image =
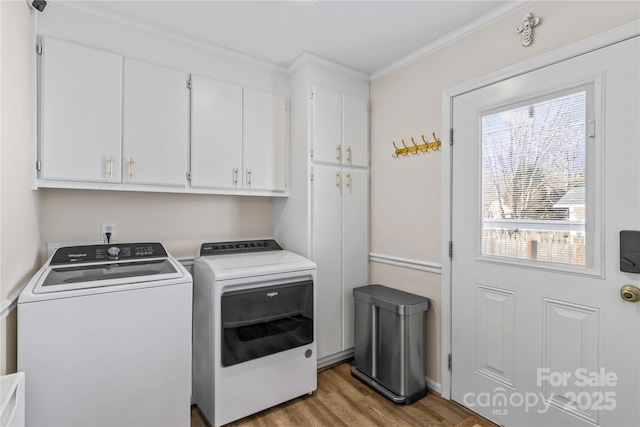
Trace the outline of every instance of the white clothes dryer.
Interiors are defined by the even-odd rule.
[[[178,261],[171,257],[159,242],[65,247],[57,249],[22,291],[18,301],[18,369],[26,374],[26,426],[186,426],[190,425],[192,302],[192,277]]]
[[[304,257],[282,249],[274,240],[204,243],[196,255],[194,270],[194,302],[193,369],[194,399],[211,425],[220,426],[316,390],[317,378],[315,296],[316,265]]]

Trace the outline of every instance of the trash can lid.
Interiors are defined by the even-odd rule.
[[[381,285],[376,284],[355,288],[353,290],[353,295],[355,299],[374,305],[401,315],[409,315],[428,310],[430,303],[430,299],[425,297],[420,296]]]

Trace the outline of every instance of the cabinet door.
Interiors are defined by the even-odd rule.
[[[316,300],[318,352],[318,359],[336,353],[342,350],[342,236],[342,185],[344,181],[341,168],[332,166],[317,166],[313,166],[312,198],[312,259],[317,265]]]
[[[192,76],[191,99],[191,186],[196,187],[219,188],[242,188],[242,87],[197,76]]]
[[[286,142],[287,128],[285,98],[276,95],[245,88],[243,99],[243,141],[244,187],[248,189],[279,191],[286,191],[287,164],[286,159]]]
[[[343,319],[342,350],[354,347],[354,309],[353,288],[368,285],[369,269],[369,188],[369,182],[368,169],[350,169],[346,168],[342,170],[345,175],[343,191],[343,272],[342,277]]]
[[[42,163],[41,178],[81,181],[120,182],[122,95],[122,56],[50,38],[46,38],[43,43],[40,132],[41,138],[40,159]]]
[[[187,157],[189,140],[189,91],[187,87],[188,73],[129,59],[124,60],[124,97],[123,160],[124,182],[136,184],[148,184],[186,186]]]
[[[312,135],[313,162],[341,164],[342,156],[342,95],[338,92],[316,87],[313,88]]]
[[[368,122],[368,103],[366,100],[346,95],[343,95],[342,120],[342,131],[343,161],[343,165],[367,167],[369,163]]]

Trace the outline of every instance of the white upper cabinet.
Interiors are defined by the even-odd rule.
[[[126,58],[124,63],[123,166],[123,183],[182,186],[186,186],[187,156],[189,146],[190,96],[187,84],[190,75],[183,72]]]
[[[42,86],[40,110],[40,144],[41,178],[56,180],[65,180],[95,182],[120,182],[122,97],[122,56],[104,51],[54,39],[48,38],[43,42],[42,71]]]
[[[191,186],[196,187],[231,189],[242,188],[243,167],[242,162],[242,87],[194,75],[192,79],[191,94]]]
[[[288,115],[285,97],[219,81],[161,65],[152,64],[105,51],[46,37],[44,38],[40,74],[38,132],[38,187],[101,189],[220,194],[244,194],[288,197]]]
[[[317,87],[313,88],[312,138],[313,162],[340,164],[342,156],[342,103],[341,94],[338,92]]]
[[[320,88],[316,86],[313,90],[313,106],[312,139],[313,161],[317,163],[323,163],[340,164],[346,166],[368,167],[369,162],[368,135],[368,104],[367,100],[347,95],[331,90]]]
[[[250,190],[286,191],[287,168],[286,141],[287,132],[286,107],[284,98],[276,95],[245,88],[243,99],[243,144],[244,188]]]
[[[343,165],[354,166],[367,167],[369,163],[369,158],[368,129],[369,125],[368,120],[368,103],[366,100],[346,95],[342,96],[342,138],[343,160]]]

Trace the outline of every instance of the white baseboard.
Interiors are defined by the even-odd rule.
[[[430,378],[429,377],[425,377],[427,387],[432,390],[438,392],[440,395],[442,391],[442,387],[440,383],[436,382]]]
[[[318,369],[346,360],[353,357],[354,353],[354,348],[348,350],[328,356],[318,359],[317,365]]]

